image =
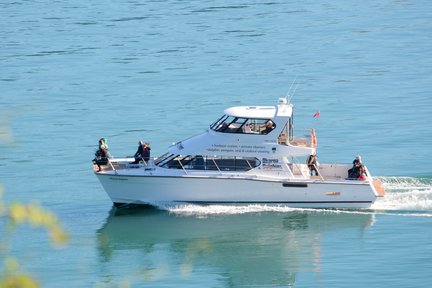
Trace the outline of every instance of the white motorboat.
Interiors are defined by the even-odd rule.
[[[295,137],[293,131],[293,105],[284,98],[280,98],[276,106],[248,106],[232,107],[225,110],[223,116],[217,120],[203,133],[176,143],[168,148],[168,152],[161,156],[139,164],[129,164],[134,158],[113,158],[98,172],[95,165],[94,172],[116,207],[125,207],[138,204],[157,205],[169,202],[212,204],[248,204],[252,203],[285,205],[292,207],[317,208],[368,208],[379,197],[384,196],[384,190],[380,181],[373,178],[365,166],[366,177],[362,179],[347,179],[347,172],[353,164],[328,164],[322,163],[315,165],[318,175],[312,176],[306,161],[307,157],[316,153],[316,137],[314,128],[301,137]]]

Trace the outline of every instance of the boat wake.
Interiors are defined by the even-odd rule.
[[[297,212],[349,214],[376,214],[418,217],[432,217],[432,178],[398,177],[376,177],[383,182],[386,192],[385,197],[379,199],[368,209],[358,209],[354,210],[346,209],[324,209],[302,208],[293,208],[282,205],[257,204],[243,205],[201,205],[189,204],[167,203],[155,203],[159,208],[176,214],[202,216],[203,217],[213,215],[227,215],[251,213],[276,212],[281,213]]]
[[[416,211],[425,211],[432,212],[432,178],[397,177],[376,177],[382,181],[386,189],[386,193],[385,197],[379,199],[373,204],[372,209]]]

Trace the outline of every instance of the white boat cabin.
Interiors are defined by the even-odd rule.
[[[288,173],[287,176],[296,177],[294,176],[308,177],[308,170],[306,166],[296,162],[296,157],[305,157],[315,153],[316,145],[315,133],[313,129],[309,130],[301,139],[293,136],[293,105],[287,103],[286,99],[280,98],[277,106],[248,106],[232,107],[225,110],[224,115],[212,123],[206,132],[179,142],[169,148],[169,152],[156,159],[155,165],[164,168],[186,170],[248,171],[257,168],[267,172]]]

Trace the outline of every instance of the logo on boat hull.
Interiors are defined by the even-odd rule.
[[[279,159],[275,159],[263,158],[262,161],[262,168],[265,170],[282,170],[282,166],[279,162]]]
[[[342,194],[339,192],[326,192],[325,195],[330,196],[339,196]]]

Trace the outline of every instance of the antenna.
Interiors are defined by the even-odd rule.
[[[292,98],[294,95],[299,85],[300,84],[296,84],[296,86],[294,90],[292,96],[291,94],[289,100],[288,98],[288,103],[290,103]]]
[[[287,101],[289,104],[292,97],[291,95],[290,97],[290,93],[293,86],[297,79],[298,75],[297,74],[291,85],[289,89],[286,94],[285,99],[287,99]],[[288,98],[289,96],[289,100]]]

